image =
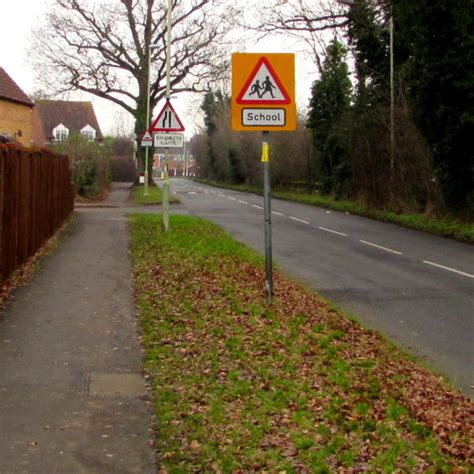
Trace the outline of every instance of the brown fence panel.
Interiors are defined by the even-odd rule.
[[[54,154],[46,150],[30,150],[10,145],[0,145],[0,282],[5,281],[18,266],[26,262],[63,223],[74,209],[74,188],[72,184],[68,158]]]
[[[28,251],[28,236],[30,232],[29,206],[30,202],[30,195],[31,191],[30,184],[30,172],[29,153],[23,153],[19,160],[19,176],[18,185],[19,189],[18,214],[18,237],[17,260],[17,265],[21,265],[26,262],[29,256]]]
[[[19,175],[19,161],[21,152],[17,149],[12,149],[10,153],[6,154],[4,165],[4,213],[3,234],[2,238],[4,250],[4,257],[3,261],[4,271],[8,276],[16,267],[18,235],[18,226],[19,222],[18,215],[19,189],[18,191]]]
[[[4,189],[5,191],[4,182],[4,166],[6,153],[6,149],[0,149],[0,281],[3,281],[5,273],[4,262],[3,236],[4,234],[3,230],[4,224]]]

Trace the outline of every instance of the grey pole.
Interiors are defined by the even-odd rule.
[[[271,223],[271,188],[270,173],[269,150],[267,139],[269,131],[264,131],[262,134],[262,159],[264,170],[264,210],[265,232],[265,258],[266,280],[265,284],[267,304],[271,304],[273,300],[273,286],[272,263],[272,246]]]
[[[390,35],[390,167],[392,180],[394,177],[394,164],[395,142],[395,133],[394,128],[395,124],[394,115],[394,31],[393,10],[393,6],[391,6],[389,25]]]
[[[151,57],[151,49],[148,45],[147,52],[147,60],[148,64],[147,73],[147,92],[146,115],[146,130],[148,131],[150,124],[150,79]],[[149,153],[148,149],[149,147],[147,145],[145,152],[145,162],[144,185],[144,195],[147,196],[148,194],[148,157]]]
[[[169,229],[169,206],[170,184],[168,176],[168,148],[166,148],[165,157],[165,162],[163,188],[163,199],[162,222],[163,231],[167,232]],[[171,92],[170,81],[170,62],[171,40],[172,0],[168,0],[167,23],[166,68],[166,98],[169,100]]]

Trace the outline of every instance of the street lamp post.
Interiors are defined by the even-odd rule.
[[[169,230],[169,207],[170,185],[168,174],[168,163],[169,155],[168,146],[165,149],[165,163],[163,177],[163,198],[162,227],[165,232]],[[168,0],[167,21],[166,57],[166,99],[169,100],[171,95],[170,74],[170,63],[171,41],[172,11],[172,0]]]
[[[393,5],[390,6],[389,31],[389,44],[390,66],[390,142],[390,164],[391,178],[393,178],[394,164],[395,138],[395,133],[394,126],[395,128],[394,109],[394,32],[393,9]],[[360,1],[352,0],[337,0],[337,3],[348,6],[361,5]]]
[[[147,49],[147,97],[146,120],[146,131],[148,131],[150,124],[150,79],[151,73],[150,75],[151,65],[151,50],[160,47],[157,45],[149,45]],[[145,162],[144,185],[144,195],[147,196],[148,194],[148,151],[149,147],[147,146],[145,150]]]

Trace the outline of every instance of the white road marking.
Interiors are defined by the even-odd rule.
[[[433,266],[449,271],[471,278],[474,278],[474,275],[472,274],[466,273],[452,268],[438,264],[429,261],[423,260],[423,263]]]
[[[248,204],[248,202],[247,201],[239,200],[238,201],[238,202],[244,204]]]
[[[297,218],[292,216],[289,216],[290,219],[301,223],[309,225],[310,223],[310,222],[300,219]]]
[[[276,211],[271,211],[271,213],[279,216],[283,216],[285,215],[281,213]]]
[[[216,194],[216,192],[214,191],[210,191],[211,194]]]
[[[362,240],[360,240],[361,243],[377,248],[397,255],[402,255],[402,252],[397,251],[392,249],[387,248],[373,243]]]
[[[263,207],[253,204],[251,204],[252,207],[262,210],[263,208]]]
[[[335,234],[346,237],[347,235],[347,234],[340,232],[327,228],[320,226],[317,227],[321,230]]]
[[[117,218],[109,217],[111,218],[106,218],[106,220],[115,221],[126,221],[129,219],[125,218],[121,218],[123,217]]]
[[[224,199],[225,195],[224,194],[218,193],[219,198],[220,197],[223,197]]]
[[[227,196],[227,199],[234,201],[236,201],[236,198],[229,196]]]

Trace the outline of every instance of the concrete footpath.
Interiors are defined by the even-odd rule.
[[[147,400],[147,390],[141,372],[143,355],[138,340],[140,331],[132,300],[131,267],[128,250],[128,237],[124,205],[128,197],[127,185],[114,187],[106,203],[107,208],[78,208],[74,222],[60,239],[59,246],[42,261],[40,269],[25,286],[14,291],[0,317],[0,473],[68,474],[83,473],[155,473],[156,469],[151,444],[151,409]]]

